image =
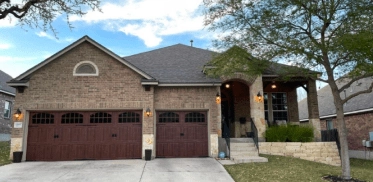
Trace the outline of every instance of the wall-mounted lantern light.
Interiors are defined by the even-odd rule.
[[[228,88],[226,89],[230,88],[230,84],[226,83],[228,84],[225,84],[225,88]]]
[[[271,87],[272,89],[276,89],[277,87],[274,81],[273,80]]]
[[[221,103],[221,98],[219,92],[218,92],[216,96],[216,103],[219,104]]]
[[[264,100],[263,96],[260,94],[260,92],[258,92],[258,93],[255,97],[254,100],[258,103],[262,103]]]
[[[20,119],[22,113],[20,109],[18,108],[16,112],[15,111],[14,116],[16,120]]]
[[[152,115],[150,108],[147,108],[145,114],[148,118],[149,117]]]

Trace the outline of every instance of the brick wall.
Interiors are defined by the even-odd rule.
[[[341,163],[337,146],[335,142],[312,142],[308,143],[292,142],[259,142],[259,151],[261,154],[265,154],[285,156],[289,156],[298,158],[306,160],[318,162],[322,163],[336,166],[340,166]]]
[[[361,143],[362,140],[369,140],[369,132],[373,132],[373,112],[369,112],[371,113],[365,113],[345,116],[345,121],[348,132],[347,138],[348,142],[349,150],[364,150],[364,148]],[[321,130],[326,130],[326,119],[322,119],[324,120],[321,120]],[[336,118],[333,118],[333,127],[337,129],[337,125]]]
[[[147,108],[153,108],[153,98],[154,88],[147,92],[141,84],[141,80],[142,76],[94,46],[85,42],[76,47],[38,70],[31,75],[29,83],[29,87],[24,90],[24,93],[18,93],[13,108],[21,108],[22,112],[36,110],[100,110],[131,109],[144,110]],[[81,61],[90,61],[97,65],[99,72],[99,76],[73,76],[74,67]],[[153,133],[153,117],[144,117],[143,124],[143,134]],[[12,142],[18,141],[17,138],[23,138],[23,129],[12,129]],[[24,117],[21,121],[25,121]],[[22,145],[22,143],[17,144]]]
[[[0,93],[0,134],[10,134],[11,132],[11,120],[7,118],[4,118],[5,101],[10,101],[12,103],[14,102],[14,96],[13,96],[6,94]],[[12,109],[12,104],[11,106]]]
[[[220,125],[220,114],[219,108],[220,105],[216,104],[215,99],[217,88],[215,87],[156,87],[154,91],[154,108],[157,110],[209,110],[208,118],[210,134],[218,134],[221,128]]]

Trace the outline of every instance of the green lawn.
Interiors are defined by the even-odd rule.
[[[10,148],[10,142],[0,142],[0,166],[5,165],[11,163],[11,160],[9,160]]]
[[[315,181],[326,182],[322,178],[323,176],[332,175],[340,176],[341,172],[341,167],[337,167],[319,163],[308,161],[290,157],[275,156],[267,155],[260,155],[269,159],[268,163],[248,163],[244,164],[228,165],[224,166],[226,169],[236,182],[251,181],[276,181],[280,182],[282,181],[286,182],[293,181]],[[351,159],[351,165],[352,177],[356,179],[367,181],[373,181],[373,161],[356,159]]]

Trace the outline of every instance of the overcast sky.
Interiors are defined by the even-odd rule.
[[[44,32],[39,29],[33,29],[17,26],[17,22],[14,18],[10,21],[7,19],[0,20],[0,69],[15,78],[22,73],[85,35],[89,36],[96,41],[120,56],[125,56],[134,54],[180,43],[186,45],[190,45],[190,40],[194,40],[193,46],[205,49],[214,49],[211,45],[211,39],[218,35],[214,33],[208,32],[206,27],[203,26],[202,0],[123,0],[119,1],[107,0],[102,0],[101,5],[102,12],[90,11],[84,16],[80,17],[75,16],[69,17],[74,28],[70,30],[63,15],[57,18],[52,25],[58,30],[57,40],[51,32]]]

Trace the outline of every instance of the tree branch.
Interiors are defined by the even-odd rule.
[[[342,86],[342,87],[338,89],[339,94],[340,93],[344,90],[350,87],[352,83],[358,80],[372,76],[373,76],[373,74],[363,74],[365,75],[361,75],[352,79],[346,84]],[[339,78],[342,79],[346,77],[344,77]]]
[[[344,99],[342,100],[342,104],[346,103],[347,101],[361,94],[367,93],[371,93],[372,91],[373,86],[373,82],[372,82],[369,88],[365,90],[357,92],[353,94],[352,94]]]

